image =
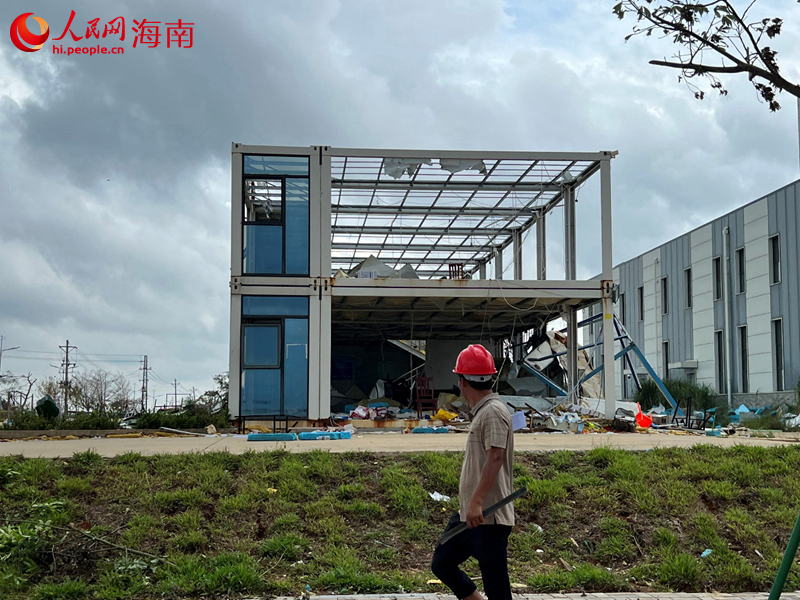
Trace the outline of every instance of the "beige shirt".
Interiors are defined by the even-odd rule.
[[[462,468],[459,491],[460,503],[460,520],[465,522],[469,502],[481,478],[482,471],[487,460],[489,449],[493,447],[504,448],[506,452],[495,484],[483,501],[482,508],[485,509],[499,501],[513,492],[513,460],[514,456],[513,431],[509,411],[499,398],[498,393],[491,393],[481,400],[471,411],[473,416],[467,439],[466,451]],[[514,525],[514,512],[513,503],[508,503],[485,520],[486,524]]]

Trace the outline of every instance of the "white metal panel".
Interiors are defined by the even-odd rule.
[[[321,347],[320,340],[321,302],[318,295],[312,295],[309,299],[309,315],[308,328],[309,332],[308,373],[308,419],[315,419],[322,418],[322,407],[327,403],[329,412],[330,396],[321,394],[320,377],[321,379],[320,364]]]
[[[490,297],[521,298],[572,298],[581,299],[602,297],[601,281],[571,281],[549,280],[542,281],[460,280],[369,279],[352,279],[333,279],[332,296],[407,296],[411,294],[421,297],[472,297],[485,298]]]
[[[241,318],[242,300],[241,296],[235,295],[231,295],[231,316],[230,335],[229,358],[229,411],[232,417],[238,417],[240,413],[241,377]]]
[[[749,387],[751,391],[773,391],[771,327],[771,313],[769,281],[768,232],[768,220],[767,216],[768,204],[765,199],[744,207],[744,218],[746,297],[748,344]]]
[[[232,143],[232,151],[244,154],[260,154],[278,156],[308,156],[314,147],[275,146],[251,145],[236,143]]]
[[[318,365],[319,377],[319,396],[320,400],[319,413],[319,418],[330,418],[331,408],[330,396],[331,382],[331,303],[330,286],[324,287],[320,303],[319,316],[320,316],[318,333],[319,347],[319,361]]]
[[[242,180],[243,158],[241,153],[233,152],[231,156],[231,207],[232,211],[231,218],[231,276],[238,276],[242,274],[243,268],[243,213],[242,188],[243,184]]]
[[[330,155],[325,152],[323,147],[320,151],[321,162],[320,167],[319,210],[318,211],[320,223],[320,240],[318,245],[320,270],[319,275],[324,276],[328,276],[332,273],[331,264],[332,221],[331,206],[331,189],[329,183],[331,180],[331,160]]]
[[[693,321],[693,341],[694,359],[698,361],[697,376],[697,383],[716,388],[716,372],[714,338],[713,286],[712,267],[712,227],[708,225],[692,232],[690,236],[692,277],[693,303],[692,313]]]
[[[660,248],[642,256],[644,303],[644,346],[643,351],[647,359],[658,372],[659,370],[660,341],[657,324],[660,320],[659,308],[656,290],[660,273],[659,259],[660,255]]]
[[[332,147],[327,149],[328,155],[346,157],[401,158],[437,159],[444,158],[462,159],[515,160],[531,160],[544,161],[548,160],[577,161],[594,161],[605,160],[617,154],[617,151],[586,152],[520,152],[498,151],[471,151],[394,149],[342,148]]]
[[[321,264],[323,252],[321,248],[326,238],[330,243],[330,235],[323,239],[322,232],[325,221],[320,209],[322,193],[322,188],[328,189],[329,185],[323,185],[322,181],[330,181],[321,178],[320,152],[318,148],[311,148],[314,152],[309,155],[309,222],[310,226],[309,251],[309,276],[318,277],[322,275],[329,275],[330,271],[322,272]],[[330,229],[330,219],[327,218],[327,229]],[[330,254],[329,248],[326,253]]]

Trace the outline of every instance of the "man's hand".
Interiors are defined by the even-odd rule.
[[[484,521],[481,505],[473,502],[468,505],[467,511],[466,520],[468,528],[473,528],[482,524]]]

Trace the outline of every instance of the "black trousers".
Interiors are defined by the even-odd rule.
[[[489,600],[512,600],[507,563],[508,538],[513,527],[504,525],[481,525],[474,528],[466,530],[444,544],[437,547],[434,552],[431,567],[432,572],[453,591],[457,598],[464,599],[470,595],[477,589],[475,583],[458,567],[471,556],[475,557],[479,563],[485,594]],[[451,518],[447,526],[446,531],[458,525],[461,521],[457,512]]]

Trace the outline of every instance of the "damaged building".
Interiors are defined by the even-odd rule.
[[[230,413],[238,419],[322,420],[365,397],[394,398],[413,407],[419,382],[424,380],[434,397],[456,384],[451,368],[459,351],[469,343],[482,343],[493,352],[507,394],[550,396],[556,386],[573,399],[593,397],[601,413],[614,413],[614,335],[611,327],[601,334],[603,372],[581,382],[581,375],[591,368],[588,353],[578,350],[578,311],[600,301],[609,320],[612,316],[611,161],[617,152],[579,152],[575,153],[436,151],[254,146],[232,144],[232,241],[231,248]],[[576,275],[576,190],[589,181],[580,202],[595,205],[600,218],[591,222],[601,242],[602,279],[580,281]],[[547,224],[558,226],[559,255],[563,250],[563,270],[547,272]],[[523,238],[535,239],[535,279],[523,279]],[[548,324],[560,318],[565,324],[563,333],[548,331]]]

